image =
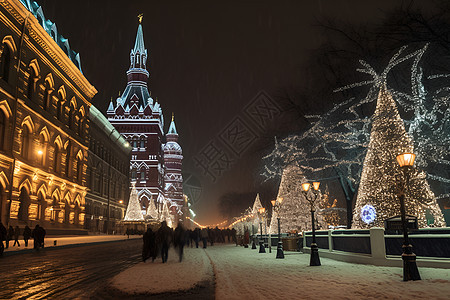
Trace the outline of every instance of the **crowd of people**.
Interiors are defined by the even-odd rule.
[[[198,228],[186,230],[180,222],[174,230],[173,230],[167,226],[167,222],[163,221],[157,230],[153,231],[151,227],[149,226],[143,236],[143,246],[142,257],[144,262],[151,258],[153,262],[159,254],[160,255],[163,263],[167,262],[169,248],[172,243],[178,254],[180,263],[182,261],[184,249],[185,246],[193,248],[194,246],[199,249],[199,245],[207,249],[208,242],[212,247],[216,243],[233,243],[237,244],[236,230],[234,229],[204,228]]]
[[[37,224],[33,230],[27,225],[25,226],[23,230],[16,225],[14,229],[11,225],[7,228],[0,222],[0,255],[2,255],[5,249],[8,249],[10,245],[10,241],[14,241],[13,246],[20,247],[20,243],[19,239],[22,235],[25,247],[28,247],[28,242],[32,237],[34,241],[34,249],[44,248],[44,241],[46,233],[45,229]]]

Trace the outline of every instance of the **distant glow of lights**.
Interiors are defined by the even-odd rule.
[[[370,224],[371,223],[375,220],[376,216],[376,212],[375,208],[371,205],[365,205],[361,210],[361,215],[360,213],[361,218],[366,224]]]

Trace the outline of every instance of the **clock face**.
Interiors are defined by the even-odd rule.
[[[360,214],[362,221],[368,224],[373,222],[375,220],[376,216],[376,212],[375,208],[371,205],[365,205],[361,210],[361,214]]]

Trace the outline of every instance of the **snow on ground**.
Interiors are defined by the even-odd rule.
[[[410,298],[427,299],[450,299],[450,269],[441,269],[419,268],[423,280],[414,282],[402,282],[402,268],[373,266],[347,263],[324,258],[321,259],[322,266],[309,267],[310,255],[294,252],[285,252],[285,259],[275,259],[276,252],[261,254],[257,250],[228,245],[220,247],[211,247],[206,250],[215,265],[216,275],[216,299],[310,299],[315,298],[350,299],[406,299]]]
[[[49,236],[45,237],[44,243],[46,248],[55,247],[54,242],[56,239],[56,247],[76,244],[80,244],[101,242],[116,241],[128,239],[126,235],[86,235],[84,236]],[[28,242],[28,247],[25,247],[24,239],[19,239],[20,247],[16,246],[13,246],[14,242],[13,240],[9,242],[9,248],[4,250],[7,252],[26,250],[33,249],[34,245],[33,237]],[[142,236],[136,235],[130,235],[130,239],[134,238],[138,238],[142,239]]]
[[[186,290],[193,288],[203,281],[212,279],[211,265],[207,256],[202,248],[185,248],[183,260],[180,264],[178,255],[173,248],[169,249],[168,262],[163,264],[159,256],[154,262],[150,260],[140,263],[128,269],[114,277],[112,281],[112,286],[121,291],[129,294],[160,293],[169,291]]]
[[[259,254],[257,250],[229,245],[217,245],[206,248],[206,252],[202,249],[186,248],[186,259],[181,263],[177,262],[177,257],[173,249],[169,254],[169,264],[162,264],[160,260],[141,263],[117,275],[113,281],[113,286],[125,292],[132,293],[156,293],[186,290],[208,277],[209,256],[212,262],[215,274],[215,299],[308,299],[317,298],[346,299],[406,299],[410,298],[425,299],[450,299],[450,269],[419,268],[423,281],[402,282],[402,268],[392,267],[384,267],[347,263],[324,258],[320,258],[323,266],[309,267],[309,255],[295,252],[285,252],[286,259],[275,259],[276,253],[274,247],[272,253]]]

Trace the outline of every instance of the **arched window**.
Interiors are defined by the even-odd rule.
[[[136,170],[133,169],[131,172],[131,179],[134,180],[136,179]]]
[[[30,132],[28,128],[28,126],[24,126],[22,130],[22,133],[21,138],[22,136],[21,143],[21,154],[23,158],[28,159],[29,157],[30,140],[31,138]]]
[[[44,134],[40,134],[39,139],[40,148],[38,151],[39,159],[39,163],[41,166],[45,166],[45,162],[47,154],[47,142],[45,138]]]
[[[81,157],[77,157],[76,175],[76,180],[80,183],[81,183],[82,177],[83,162]]]
[[[5,142],[5,131],[7,122],[6,121],[6,117],[3,111],[0,108],[0,150],[4,150]]]
[[[0,76],[3,80],[7,82],[9,81],[9,77],[11,60],[11,51],[9,47],[6,43],[2,43],[2,52],[0,58]]]
[[[145,174],[146,176],[145,171],[145,169],[141,169],[140,176],[140,180],[143,181],[145,180]]]
[[[65,216],[64,220],[65,218],[65,223],[68,224],[70,223],[70,213],[71,211],[70,206],[67,200],[66,199],[65,206]]]
[[[80,137],[84,137],[84,119],[81,119],[79,120],[78,133]]]
[[[30,67],[29,73],[30,73],[28,80],[27,93],[27,98],[30,100],[32,100],[36,90],[36,83],[38,79],[38,75],[36,73],[34,68]]]
[[[30,199],[27,191],[25,187],[22,187],[20,191],[19,200],[20,202],[18,214],[18,219],[23,221],[27,221],[28,219],[28,211],[30,203]]]
[[[45,110],[49,110],[51,103],[51,95],[53,90],[49,83],[47,82],[46,81],[44,94],[43,101],[43,109]]]
[[[54,160],[53,171],[56,173],[58,173],[60,169],[61,159],[61,151],[58,144],[56,143],[55,142],[54,149]]]
[[[39,193],[38,200],[38,220],[43,221],[45,220],[45,213],[47,205],[47,204],[43,195],[41,194],[43,193]]]
[[[70,175],[71,160],[71,145],[70,140],[67,144],[66,151],[66,160],[65,173],[66,177],[69,177]]]

